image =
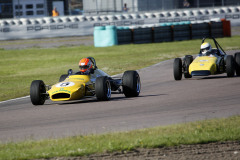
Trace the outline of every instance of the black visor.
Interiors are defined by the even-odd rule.
[[[90,67],[87,65],[83,65],[85,66],[79,66],[80,69],[88,69]]]
[[[208,51],[209,51],[210,47],[209,45],[209,47],[202,49],[201,48],[201,52]]]

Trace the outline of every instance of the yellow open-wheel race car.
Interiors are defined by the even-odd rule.
[[[84,74],[80,72],[73,72],[72,69],[68,69],[68,74],[65,74],[60,77],[59,82],[54,85],[50,86],[46,86],[42,80],[36,80],[32,81],[30,88],[30,98],[33,105],[43,105],[46,99],[50,99],[53,101],[62,101],[79,100],[83,98],[96,96],[97,99],[101,101],[108,101],[111,97],[111,93],[113,92],[121,94],[122,93],[127,97],[136,97],[140,94],[141,86],[140,77],[137,71],[125,71],[122,77],[118,78],[112,77],[103,71],[97,68],[95,60],[93,57],[87,57],[93,63],[93,67],[91,69],[89,74]]]
[[[219,74],[226,73],[228,78],[229,77],[234,77],[236,71],[236,76],[240,76],[240,52],[236,53],[235,53],[234,57],[231,55],[227,55],[219,44],[214,37],[206,37],[213,40],[214,44],[215,44],[216,48],[211,48],[211,51],[205,54],[201,53],[204,52],[200,49],[199,55],[194,59],[192,55],[186,55],[183,59],[179,58],[174,58],[173,69],[174,79],[177,80],[181,80],[182,78],[182,74],[183,74],[185,78],[192,78],[192,76],[206,76]],[[203,37],[202,44],[203,45],[205,45],[205,40],[207,39]]]

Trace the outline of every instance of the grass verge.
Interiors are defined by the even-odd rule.
[[[91,56],[95,58],[99,68],[111,75],[124,72],[126,70],[134,70],[143,68],[165,60],[186,55],[187,54],[197,54],[199,51],[201,40],[193,40],[191,41],[184,41],[164,43],[158,43],[135,45],[132,44],[101,48],[96,48],[92,46],[67,47],[51,48],[46,49],[34,48],[19,50],[0,50],[1,59],[0,60],[0,91],[0,101],[23,96],[29,95],[29,90],[31,82],[34,80],[40,79],[49,85],[56,83],[61,75],[66,73],[68,69],[72,68],[73,70],[77,70],[79,60],[84,57]],[[240,49],[240,36],[236,36],[229,38],[222,38],[218,39],[219,42],[225,50],[236,49]]]
[[[224,119],[217,119],[194,122],[169,126],[138,130],[126,132],[104,134],[100,135],[78,136],[59,139],[55,139],[36,141],[29,141],[14,143],[0,144],[0,160],[12,160],[16,159],[20,160],[25,159],[29,159],[59,157],[84,156],[95,153],[100,153],[118,151],[131,150],[135,148],[152,148],[168,146],[174,146],[182,144],[194,144],[214,142],[219,141],[240,140],[240,116],[234,116]]]

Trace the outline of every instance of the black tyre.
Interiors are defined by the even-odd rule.
[[[235,72],[235,67],[234,63],[235,65],[234,59],[232,55],[228,55],[226,61],[226,72],[228,77],[233,77]]]
[[[111,97],[111,86],[110,81],[109,81],[107,76],[103,76],[101,77],[97,77],[95,85],[95,91],[97,99],[101,101],[106,101],[110,99]]]
[[[68,76],[67,74],[64,74],[60,76],[59,81],[60,82],[64,81]]]
[[[182,78],[182,60],[179,58],[175,58],[173,66],[174,71],[172,72],[174,72],[174,76],[175,80],[181,80]]]
[[[187,78],[192,78],[192,76],[193,75],[189,74],[189,67],[193,60],[193,56],[189,55],[186,55],[184,59],[184,77]]]
[[[234,60],[235,58],[235,63],[236,75],[239,76],[240,76],[240,52],[237,53],[236,52],[234,58],[235,56]]]
[[[30,89],[30,98],[33,105],[43,105],[46,99],[46,90],[44,82],[41,80],[36,80],[32,81]]]
[[[137,71],[125,71],[122,78],[122,82],[123,92],[126,97],[135,97],[139,96],[141,88],[141,84],[140,77]]]

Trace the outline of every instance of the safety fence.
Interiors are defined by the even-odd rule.
[[[93,35],[95,25],[96,26],[107,26],[112,25],[117,26],[138,27],[144,28],[144,26],[154,24],[165,23],[169,23],[191,21],[192,27],[197,29],[198,25],[194,25],[194,23],[200,24],[199,21],[202,23],[202,21],[208,21],[214,18],[218,18],[230,20],[232,24],[236,22],[239,23],[240,15],[240,6],[236,6],[232,7],[224,7],[214,8],[196,9],[188,10],[186,9],[174,11],[166,11],[142,13],[130,13],[110,15],[104,15],[86,16],[82,15],[76,16],[43,17],[39,18],[32,18],[8,19],[0,20],[0,40],[23,39],[55,37],[74,36],[78,36]],[[163,25],[160,32],[155,26],[154,33],[158,33],[163,32]],[[149,29],[139,29],[144,32],[149,32]],[[176,31],[177,29],[174,30],[175,35],[179,34]],[[138,28],[132,28],[136,30],[135,33],[138,32]],[[155,38],[156,42],[161,40]],[[199,31],[192,31],[194,34]],[[166,30],[170,29],[166,26]]]
[[[94,43],[95,47],[104,47],[116,45],[127,44],[133,43],[134,44],[152,43],[161,42],[165,42],[178,41],[196,39],[201,39],[207,36],[212,36],[216,38],[225,37],[231,37],[231,26],[230,21],[224,19],[220,20],[221,19],[216,19],[211,21],[193,22],[188,21],[184,22],[164,23],[152,25],[144,25],[140,27],[139,26],[125,27],[107,26],[103,26],[95,27],[94,34]]]

